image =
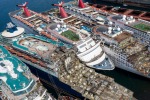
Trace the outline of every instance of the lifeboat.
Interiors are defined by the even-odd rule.
[[[14,15],[15,18],[28,25],[31,27],[34,27],[34,25],[33,25],[27,21],[18,16]]]
[[[134,16],[135,18],[139,18],[145,20],[150,21],[150,13],[148,12],[139,11],[131,9],[120,8],[116,10],[114,10],[112,9],[116,7],[108,6],[98,7],[101,5],[97,5],[91,4],[89,6],[94,9],[96,10],[100,10],[104,12],[113,12],[118,14],[122,14],[128,16]]]
[[[42,30],[41,34],[49,38],[51,38],[51,39],[56,41],[58,39],[54,37],[47,33],[43,31]]]
[[[39,62],[39,64],[43,67],[47,66],[42,62]]]

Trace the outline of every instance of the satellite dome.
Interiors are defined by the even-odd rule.
[[[121,30],[119,26],[117,29],[117,31],[120,31]]]
[[[111,34],[113,32],[110,30],[108,30],[108,34]]]
[[[112,30],[112,27],[108,27],[108,30]]]
[[[57,31],[60,29],[56,28],[54,29]]]
[[[133,16],[130,16],[131,19],[133,19]]]
[[[60,24],[58,24],[57,27],[60,28]]]
[[[123,15],[123,18],[126,18],[126,15]]]
[[[110,21],[109,24],[112,25],[114,23]]]
[[[128,22],[125,23],[128,24]]]
[[[123,20],[127,19],[126,18],[126,15],[123,15]]]
[[[66,25],[63,25],[64,28],[66,28]]]

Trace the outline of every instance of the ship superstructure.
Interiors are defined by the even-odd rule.
[[[146,44],[150,45],[150,22],[148,21],[147,21],[140,19],[136,19],[132,16],[129,17],[125,15],[111,15],[113,16],[109,16],[108,19],[113,22],[117,25],[123,28],[124,29],[128,30],[133,32],[135,34],[133,34],[136,39],[145,44]]]
[[[113,100],[124,98],[132,98],[133,93],[129,90],[121,86],[116,83],[112,79],[101,74],[97,74],[93,69],[87,68],[85,64],[82,64],[76,55],[75,51],[71,49],[72,50],[68,49],[70,45],[44,37],[38,35],[30,34],[25,34],[23,31],[21,35],[20,33],[20,38],[16,38],[14,35],[15,40],[12,39],[14,38],[9,39],[11,38],[1,36],[1,43],[3,43],[3,38],[5,41],[5,45],[6,49],[10,51],[13,54],[20,58],[21,60],[30,65],[31,69],[36,70],[35,74],[38,74],[38,77],[42,78],[44,80],[49,80],[50,85],[56,89],[57,90],[65,92],[69,92],[69,93],[81,98],[85,97],[89,99],[92,99],[99,100],[99,98],[109,98],[113,98]],[[78,79],[81,79],[80,82],[81,81],[80,85],[76,85],[71,82],[71,79],[75,81],[75,82],[79,82],[80,81]],[[79,70],[81,66],[81,70],[77,74],[73,74],[76,68]],[[67,80],[63,80],[63,76],[68,78]],[[86,71],[90,71],[87,76]],[[67,75],[71,75],[69,79]],[[82,82],[82,78],[86,82]],[[71,68],[67,66],[71,65],[72,64]],[[110,94],[110,97],[108,95],[108,97],[105,95]],[[78,75],[80,76],[76,79],[75,79]],[[8,41],[13,41],[11,42],[6,42]],[[68,74],[68,71],[72,71],[70,72]],[[99,83],[100,79],[102,81]],[[86,86],[81,86],[82,84]],[[114,88],[116,92],[112,92],[114,91]],[[99,77],[104,77],[102,78],[98,78]],[[80,88],[79,91],[77,88]],[[97,81],[95,78],[97,77]],[[94,93],[97,92],[96,94]]]
[[[77,3],[79,2],[73,2],[69,3],[66,3],[64,6],[65,9],[67,13],[68,13],[75,16],[80,19],[84,21],[89,24],[94,24],[95,25],[100,24],[104,24],[106,17],[105,18],[105,13],[102,12],[98,10],[93,9],[92,7],[87,4],[89,3],[84,3],[84,8],[83,8],[79,6],[77,6]]]
[[[93,27],[93,32],[94,32],[96,37],[99,36],[100,36],[99,38],[104,41],[102,48],[103,46],[103,49],[109,56],[113,61],[115,65],[115,66],[128,71],[144,76],[149,78],[150,76],[149,72],[150,60],[149,53],[150,55],[149,47],[149,43],[144,41],[144,38],[143,41],[142,41],[135,36],[138,36],[134,32],[129,30],[125,30],[116,25],[116,26],[112,24],[110,25],[109,23],[109,27],[107,26],[97,26]],[[139,36],[142,36],[142,32],[141,35]],[[149,38],[148,36],[147,38]]]
[[[1,89],[2,93],[1,95],[1,99],[4,100],[25,100],[23,99],[30,100],[36,100],[36,99],[40,100],[44,99],[45,100],[55,100],[55,98],[53,98],[41,84],[42,83],[38,82],[38,78],[37,78],[32,74],[31,73],[27,66],[22,62],[16,58],[17,57],[11,55],[3,46],[0,46],[0,65],[1,73],[0,71]]]
[[[104,70],[113,70],[115,68],[113,63],[112,62],[107,56],[100,46],[100,41],[96,41],[96,43],[92,38],[88,37],[90,38],[83,39],[77,43],[78,52],[77,53],[78,58],[82,61],[86,63],[86,65],[95,69]]]
[[[103,13],[110,14],[119,14],[129,16],[134,16],[135,18],[145,20],[150,21],[150,12],[143,11],[131,9],[129,9],[121,7],[116,7],[104,5],[98,4],[87,4],[91,7],[93,7],[91,8],[97,11],[102,11]]]
[[[12,16],[10,17],[15,24],[16,22],[16,25],[21,27],[25,27],[26,31],[25,29],[26,33],[40,34],[48,37],[49,38],[54,39],[52,40],[57,40],[53,35],[52,37],[51,33],[47,32],[44,30],[49,23],[50,23],[50,19],[46,16],[43,15],[39,13],[37,13],[28,9],[27,10],[26,4],[27,6],[27,2],[24,2],[26,3],[22,5],[18,5],[19,7],[23,7],[23,11],[22,9],[20,9],[14,12],[12,12],[8,15]]]

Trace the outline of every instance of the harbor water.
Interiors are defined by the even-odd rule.
[[[115,70],[111,71],[96,71],[99,73],[110,76],[110,77],[114,78],[115,82],[119,83],[120,84],[133,91],[134,93],[134,97],[135,97],[139,100],[149,100],[150,96],[150,80],[146,78],[139,76],[123,70],[119,69],[116,68]],[[37,12],[42,12],[50,9],[54,7],[50,4],[61,2],[60,0],[0,0],[0,32],[4,30],[6,26],[6,22],[7,23],[11,21],[8,15],[9,12],[13,11],[18,9],[18,7],[16,7],[16,4],[21,4],[25,2],[25,1],[29,2],[28,7],[32,10],[36,11]],[[114,6],[120,6],[121,8],[121,5],[117,5],[110,3],[105,2],[101,2],[98,0],[97,1],[102,4],[106,4]],[[149,11],[149,9],[145,9],[134,7],[129,6],[129,8],[141,10],[144,10]],[[47,84],[43,84],[50,90],[51,90]],[[84,0],[87,2],[91,2],[93,0]],[[67,2],[71,0],[69,0],[64,0],[64,2]],[[56,94],[55,91],[52,92],[55,94]],[[128,6],[127,7],[128,9]]]

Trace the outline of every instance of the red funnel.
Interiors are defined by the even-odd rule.
[[[22,8],[24,10],[24,14],[28,17],[32,15],[30,13],[26,6],[28,3],[29,2],[26,2],[22,5],[17,5],[17,6]]]
[[[60,14],[62,18],[64,18],[68,17],[67,13],[66,12],[62,6],[63,6],[64,2],[62,2],[58,4],[53,4],[54,6],[58,6],[59,8]]]
[[[85,8],[85,6],[82,0],[78,0],[78,6],[81,8]]]

